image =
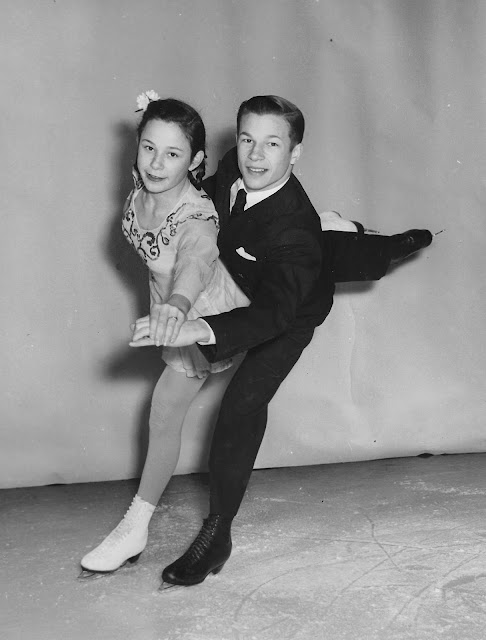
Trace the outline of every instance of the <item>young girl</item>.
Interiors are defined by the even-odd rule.
[[[184,320],[219,313],[250,304],[248,299],[236,285],[222,263],[218,260],[217,235],[219,226],[217,214],[210,199],[199,187],[205,171],[205,128],[199,114],[189,105],[174,99],[149,99],[157,96],[149,92],[145,96],[147,104],[138,128],[138,154],[134,171],[135,187],[126,201],[122,224],[124,234],[148,266],[150,295],[150,324],[166,328],[160,344],[165,344],[176,337]],[[210,365],[195,345],[179,348],[163,346],[162,358],[167,365],[154,389],[149,424],[149,447],[138,491],[122,521],[99,546],[82,558],[83,577],[116,570],[128,561],[135,562],[146,547],[149,521],[162,494],[175,469],[179,457],[182,425],[189,406],[210,373],[216,375],[224,387],[233,373],[230,367],[239,357]]]

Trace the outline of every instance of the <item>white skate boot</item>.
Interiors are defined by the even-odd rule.
[[[79,577],[84,578],[91,577],[99,573],[112,573],[128,562],[135,563],[147,544],[148,532],[148,525],[155,509],[155,506],[143,500],[136,494],[129,509],[117,527],[105,538],[101,544],[82,558],[81,565],[83,570]]]

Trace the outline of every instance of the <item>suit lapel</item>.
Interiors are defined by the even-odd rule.
[[[245,214],[255,215],[263,219],[271,219],[280,217],[283,214],[289,209],[289,205],[292,200],[292,195],[295,187],[293,183],[293,176],[291,176],[288,182],[279,190],[251,207],[245,211]]]

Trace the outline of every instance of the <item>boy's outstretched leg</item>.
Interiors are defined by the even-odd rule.
[[[431,244],[433,236],[429,230],[412,229],[402,233],[389,236],[359,232],[322,231],[321,240],[324,261],[332,272],[334,282],[373,281],[378,280],[385,276],[390,267],[397,264]]]

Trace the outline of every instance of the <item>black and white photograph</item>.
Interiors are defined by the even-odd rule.
[[[3,364],[0,431],[0,547],[2,551],[0,630],[1,640],[484,640],[486,622],[486,2],[478,0],[3,0],[1,27],[2,123],[1,348]]]

